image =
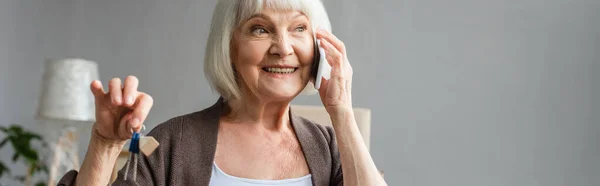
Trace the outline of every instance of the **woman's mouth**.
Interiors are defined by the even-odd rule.
[[[270,73],[287,74],[293,73],[294,72],[298,69],[297,67],[293,68],[285,67],[286,68],[276,67],[265,67],[261,69],[264,71]]]

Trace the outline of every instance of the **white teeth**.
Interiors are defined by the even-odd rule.
[[[295,68],[262,68],[266,71],[272,73],[291,73],[295,71],[297,69]]]

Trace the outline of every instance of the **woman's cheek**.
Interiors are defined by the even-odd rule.
[[[242,47],[236,48],[239,53],[239,59],[245,63],[256,64],[260,63],[265,54],[267,53],[270,45],[269,41],[263,39],[259,40],[247,39],[249,38],[242,37],[239,42],[237,46],[244,46]]]
[[[298,59],[302,65],[311,65],[313,61],[313,59],[312,59],[314,55],[313,52],[313,46],[310,41],[308,41],[304,40],[304,41],[299,42],[294,46],[296,46],[294,50],[296,51],[296,56],[297,54]]]

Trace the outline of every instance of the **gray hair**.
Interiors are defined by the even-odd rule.
[[[301,12],[310,19],[313,32],[317,27],[331,32],[331,25],[328,16],[322,3],[320,0],[219,0],[214,10],[211,26],[205,51],[204,66],[204,73],[212,88],[218,92],[225,100],[241,99],[241,91],[236,80],[230,54],[230,47],[234,30],[254,15],[260,12],[265,8],[280,10],[296,10]],[[314,93],[317,91],[310,85],[313,83],[308,83],[303,93]]]

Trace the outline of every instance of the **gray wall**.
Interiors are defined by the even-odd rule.
[[[372,155],[379,168],[384,170],[389,185],[510,185],[519,186],[600,185],[600,120],[599,111],[600,74],[600,41],[600,2],[593,0],[561,1],[557,0],[483,1],[468,0],[450,1],[335,0],[325,2],[332,20],[335,34],[346,43],[355,73],[353,89],[355,106],[371,108],[373,112],[372,141]],[[102,80],[134,74],[141,79],[141,89],[155,97],[155,105],[146,124],[151,127],[172,117],[207,107],[218,98],[208,87],[203,75],[201,61],[214,1],[81,0],[34,3],[12,0],[7,7],[2,4],[0,21],[15,25],[19,32],[1,25],[0,46],[9,58],[2,62],[2,91],[0,95],[2,123],[28,123],[34,110],[40,73],[25,73],[27,69],[41,72],[41,59],[50,55],[82,57],[99,63]],[[316,96],[297,98],[296,104],[321,104]],[[22,12],[30,9],[47,9],[46,14]],[[42,39],[44,45],[34,44]],[[37,30],[27,32],[28,27]],[[3,150],[2,157],[9,156]]]
[[[20,124],[35,131],[42,132],[40,125],[34,120],[34,116],[37,103],[43,69],[43,61],[48,58],[63,57],[68,50],[70,20],[72,16],[70,10],[71,0],[0,0],[0,125],[5,126],[14,123]],[[21,175],[26,171],[22,164],[10,165],[13,151],[8,145],[0,150],[0,160],[8,164],[14,174]],[[0,185],[18,185],[18,184],[1,178]],[[0,134],[0,139],[5,136]]]

